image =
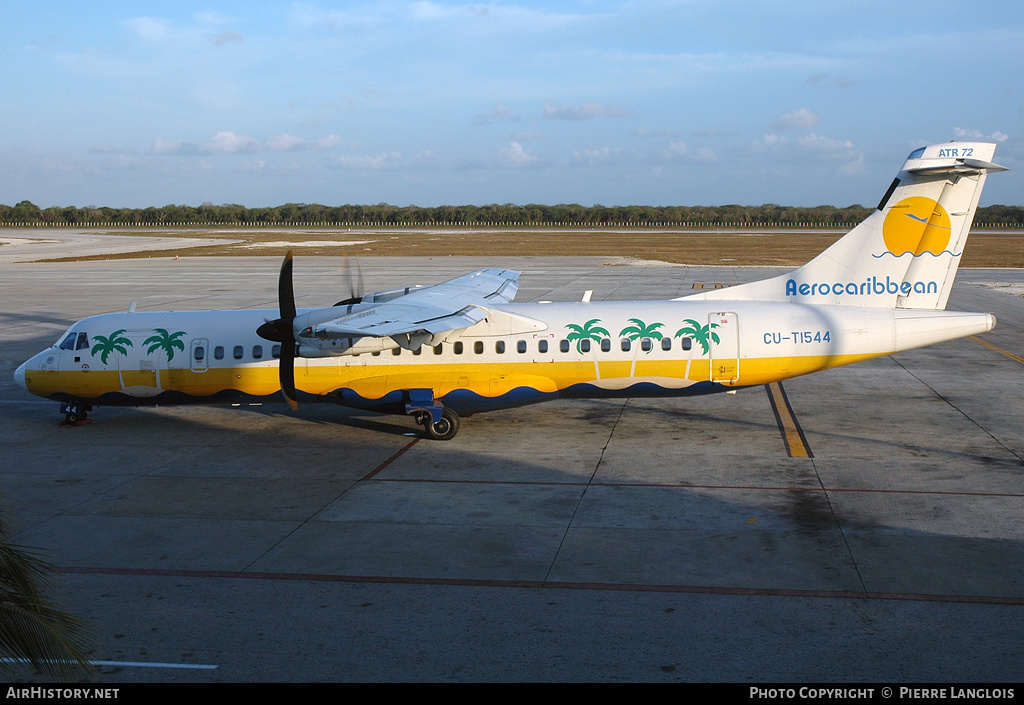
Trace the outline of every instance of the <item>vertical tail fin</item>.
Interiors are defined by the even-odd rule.
[[[750,299],[840,305],[939,310],[945,307],[988,172],[1006,169],[991,162],[996,144],[952,142],[920,148],[911,153],[874,213],[813,260],[788,274],[762,281],[696,295],[708,299]]]

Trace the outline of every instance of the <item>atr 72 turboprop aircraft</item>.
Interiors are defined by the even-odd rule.
[[[290,251],[279,276],[279,310],[118,313],[90,317],[76,323],[51,347],[19,366],[14,378],[28,392],[61,402],[68,421],[78,422],[92,406],[266,402],[283,397],[295,409],[298,402],[329,401],[365,410],[413,415],[431,439],[450,439],[458,432],[460,416],[561,398],[688,396],[759,385],[991,330],[996,323],[993,314],[944,311],[987,173],[1005,169],[992,163],[995,144],[952,142],[913,150],[873,214],[809,263],[782,276],[666,301],[581,302],[513,304],[519,272],[487,268],[434,286],[406,288],[353,297],[327,308],[295,310]]]

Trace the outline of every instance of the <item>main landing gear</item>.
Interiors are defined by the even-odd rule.
[[[432,440],[449,440],[455,437],[460,427],[460,419],[457,413],[448,408],[443,408],[440,419],[435,421],[430,411],[422,411],[416,414],[416,421],[424,427],[426,437]]]

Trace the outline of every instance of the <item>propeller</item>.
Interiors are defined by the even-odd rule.
[[[359,259],[345,255],[342,259],[340,266],[340,273],[343,286],[343,290],[348,288],[348,297],[335,304],[335,306],[347,305],[361,303],[363,296],[363,276]]]
[[[261,324],[256,333],[265,339],[281,343],[281,353],[279,361],[279,373],[282,392],[286,400],[293,410],[298,410],[297,395],[295,384],[294,365],[296,353],[296,341],[293,328],[296,311],[292,278],[293,262],[292,250],[288,250],[280,271],[278,290],[280,318]]]

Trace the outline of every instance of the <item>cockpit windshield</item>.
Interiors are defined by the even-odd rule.
[[[88,334],[84,332],[80,332],[70,331],[59,345],[59,349],[70,350],[80,350],[89,348],[89,342]]]

